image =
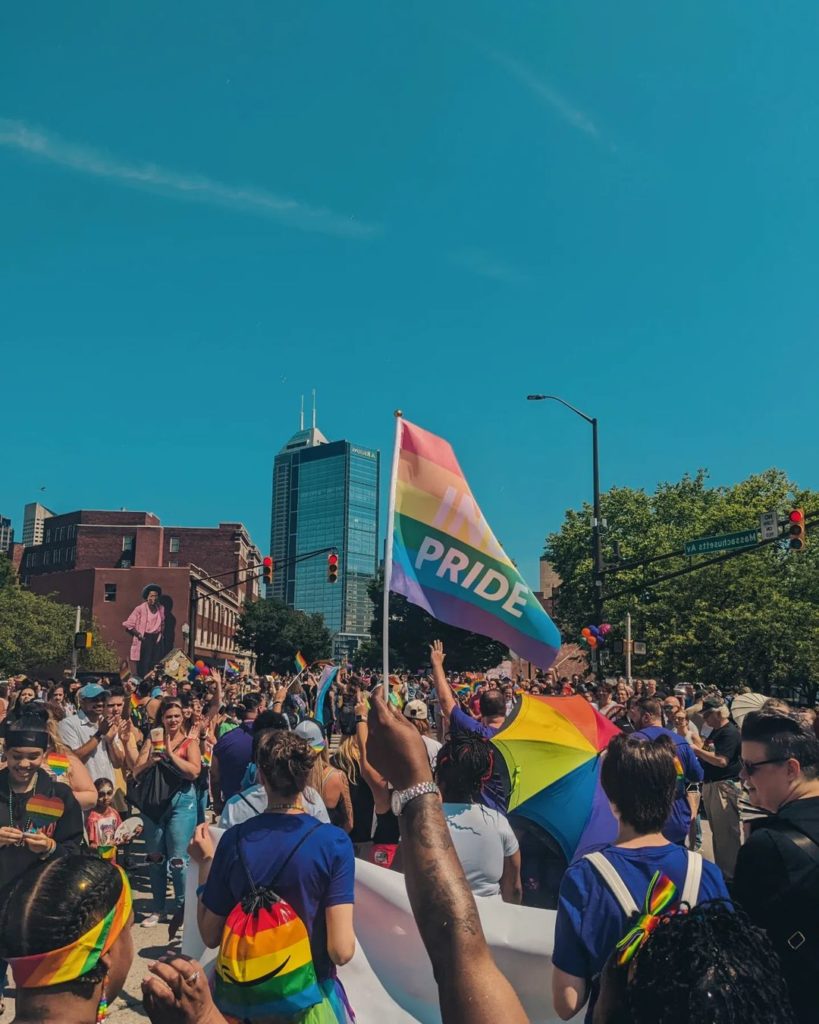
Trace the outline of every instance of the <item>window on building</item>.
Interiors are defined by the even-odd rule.
[[[104,589],[104,601],[110,603],[116,601],[117,597],[117,584],[105,584]]]
[[[49,565],[50,563],[50,552],[46,550],[43,554],[43,564],[45,565]]]
[[[46,529],[44,539],[46,543],[50,543],[51,539],[51,531],[50,529]]]
[[[123,535],[122,540],[122,552],[131,552],[134,550],[135,542],[135,535]]]
[[[179,537],[170,537],[169,542],[169,553],[179,553]]]
[[[168,567],[178,567],[178,560],[174,559],[170,559],[168,562]]]

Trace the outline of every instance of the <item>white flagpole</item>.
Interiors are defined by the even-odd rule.
[[[388,504],[386,541],[384,573],[383,616],[383,690],[385,700],[389,701],[389,599],[392,570],[393,546],[393,532],[397,478],[400,450],[400,443],[402,420],[402,410],[395,410],[395,436]]]

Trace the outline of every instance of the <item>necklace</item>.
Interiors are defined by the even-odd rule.
[[[9,795],[8,799],[9,815],[9,827],[14,827],[14,818],[13,803],[15,792],[9,783]],[[38,778],[36,774],[35,776],[32,796],[36,796],[36,790]],[[30,791],[26,789],[20,792],[24,795]]]
[[[296,810],[303,811],[303,806],[301,802],[296,803],[269,804],[266,812],[280,811],[284,811],[292,809]]]

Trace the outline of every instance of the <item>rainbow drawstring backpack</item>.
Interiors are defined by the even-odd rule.
[[[317,980],[307,928],[292,906],[275,893],[274,888],[285,869],[303,843],[322,823],[316,822],[298,841],[267,886],[257,886],[250,872],[241,843],[237,842],[239,857],[250,887],[249,891],[230,913],[225,922],[216,965],[214,1000],[218,1008],[225,1016],[243,1021],[249,1021],[261,1018],[294,1016],[320,1003],[323,997]]]

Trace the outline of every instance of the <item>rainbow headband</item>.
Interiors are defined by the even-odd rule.
[[[67,945],[52,951],[9,959],[16,985],[26,989],[46,987],[73,982],[85,975],[95,967],[102,956],[108,952],[124,929],[132,911],[132,897],[130,884],[123,870],[114,864],[122,879],[122,889],[116,903],[109,913],[86,933]]]

